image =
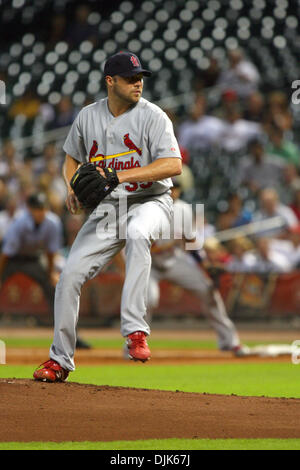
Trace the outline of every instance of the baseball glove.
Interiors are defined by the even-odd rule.
[[[84,163],[77,169],[70,182],[71,187],[82,206],[87,209],[95,209],[101,201],[116,188],[119,183],[119,179],[114,168],[104,168],[105,177],[102,176],[93,163]]]

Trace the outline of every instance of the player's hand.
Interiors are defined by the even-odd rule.
[[[102,176],[106,178],[106,177],[105,173],[103,169],[99,167],[96,167],[96,169],[101,175]]]
[[[69,211],[70,212],[75,215],[81,213],[82,209],[82,207],[80,203],[76,197],[73,191],[69,191],[69,192],[66,199],[66,204]]]

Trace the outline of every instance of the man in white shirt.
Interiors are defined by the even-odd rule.
[[[253,91],[257,90],[260,79],[259,73],[254,64],[245,58],[242,50],[238,48],[233,50],[229,50],[228,55],[229,67],[221,75],[217,84],[222,90],[231,89],[237,92],[238,96],[243,99],[247,98]]]
[[[240,186],[245,185],[255,194],[260,190],[270,187],[280,188],[283,181],[285,164],[282,160],[275,157],[270,157],[265,153],[263,141],[261,137],[254,137],[248,144],[249,155],[241,159],[237,169],[237,181]]]
[[[208,151],[213,147],[220,144],[221,137],[224,132],[224,125],[221,119],[207,114],[207,105],[205,96],[201,94],[197,96],[195,102],[192,106],[189,118],[180,125],[178,129],[178,142],[181,147],[189,150],[190,151],[196,150],[201,151]]]
[[[238,152],[243,149],[247,147],[249,143],[252,139],[259,138],[262,133],[262,126],[258,123],[249,121],[242,118],[242,113],[240,107],[236,104],[227,110],[226,115],[226,119],[223,120],[223,128],[222,135],[220,143],[221,147],[227,152],[232,153]]]
[[[277,238],[284,233],[286,229],[297,225],[298,223],[297,219],[292,209],[285,205],[280,202],[277,191],[272,188],[267,188],[260,192],[260,209],[255,213],[253,218],[254,222],[263,221],[274,218],[279,216],[283,222],[276,227],[272,228],[263,230],[258,233],[258,236],[262,237],[272,237]]]

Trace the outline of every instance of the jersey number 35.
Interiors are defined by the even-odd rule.
[[[126,190],[131,192],[135,191],[139,188],[146,189],[152,186],[153,183],[151,182],[143,183],[139,183],[133,182],[135,183],[130,183],[127,185],[125,187]]]

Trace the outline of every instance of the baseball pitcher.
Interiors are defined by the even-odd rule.
[[[84,283],[98,274],[103,268],[121,249],[125,248],[126,258],[126,272],[121,301],[121,334],[126,338],[130,357],[134,360],[147,361],[151,355],[146,338],[151,332],[145,318],[148,287],[151,265],[151,244],[169,230],[173,204],[170,192],[172,177],[181,173],[181,156],[171,121],[160,108],[141,97],[143,89],[143,77],[152,74],[143,68],[137,56],[129,52],[120,52],[109,58],[105,64],[104,73],[107,90],[107,97],[82,109],[75,120],[63,147],[66,154],[63,172],[68,190],[67,207],[73,214],[85,207],[91,213],[75,239],[55,292],[54,337],[50,350],[50,358],[34,372],[34,379],[53,382],[66,380],[69,373],[75,369],[74,354],[81,288]]]

